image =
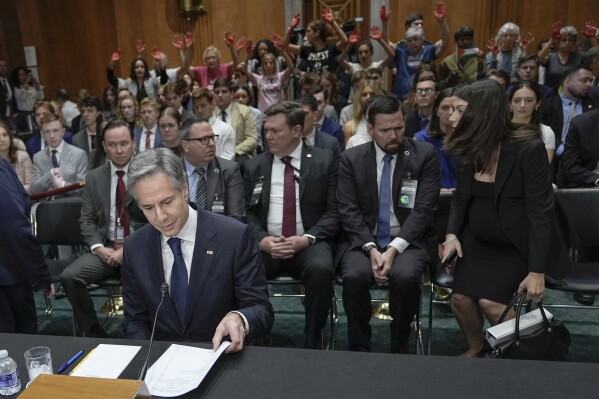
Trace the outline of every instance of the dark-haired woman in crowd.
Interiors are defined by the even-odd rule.
[[[117,104],[117,90],[114,86],[109,86],[105,88],[103,95],[103,110],[104,120],[109,121],[116,118]]]
[[[173,151],[177,156],[181,156],[180,141],[180,129],[182,118],[180,113],[175,109],[171,107],[167,107],[161,111],[158,120],[158,124],[163,141],[163,146]]]
[[[441,174],[441,186],[442,190],[450,190],[456,188],[456,163],[455,158],[451,155],[446,153],[443,148],[444,140],[454,131],[450,118],[454,110],[453,105],[456,88],[452,87],[440,91],[435,100],[431,121],[429,127],[416,133],[414,138],[418,141],[431,143],[436,149],[440,164]]]
[[[276,47],[272,40],[264,38],[258,41],[253,49],[250,59],[247,62],[247,68],[249,72],[257,74],[262,76],[263,72],[262,59],[265,54],[269,53],[274,55],[276,60],[277,66],[277,70],[281,71],[283,70],[283,66],[279,51]]]
[[[568,255],[553,217],[554,198],[551,183],[551,172],[544,145],[540,138],[538,129],[530,125],[515,125],[510,120],[505,92],[496,82],[484,80],[462,88],[455,94],[454,111],[450,119],[455,129],[446,142],[446,151],[456,157],[459,168],[457,186],[452,202],[443,254],[444,259],[454,250],[459,256],[455,269],[452,308],[468,343],[468,348],[462,356],[477,357],[483,342],[483,316],[494,326],[515,292],[526,291],[529,298],[538,301],[543,297],[545,285],[545,273],[554,278],[561,278],[567,273]],[[512,310],[509,317],[515,317]]]
[[[31,160],[27,152],[18,148],[14,137],[8,125],[1,121],[0,122],[0,156],[8,161],[12,165],[16,172],[18,178],[26,191],[29,191],[32,175],[32,168],[33,168]]]
[[[347,37],[335,20],[333,14],[330,9],[323,8],[321,13],[322,19],[315,20],[309,23],[306,29],[305,38],[308,44],[300,46],[289,43],[292,35],[300,22],[300,14],[298,13],[293,17],[285,37],[283,47],[288,49],[289,52],[295,55],[299,55],[302,61],[300,69],[309,72],[315,72],[319,74],[325,71],[335,72],[338,64],[336,58],[348,41]],[[334,34],[339,40],[335,43],[329,43],[328,38]],[[334,31],[332,33],[329,27]]]
[[[156,77],[151,77],[148,68],[147,62],[142,58],[136,58],[132,61],[130,69],[130,74],[128,78],[124,79],[116,77],[114,73],[114,66],[121,58],[121,53],[118,48],[113,53],[109,62],[107,70],[107,78],[109,83],[116,88],[127,88],[140,103],[146,97],[156,98],[155,88],[162,84],[166,84],[168,79],[165,69],[159,70]],[[153,54],[154,57],[157,57],[157,65],[160,65],[160,54]]]
[[[537,116],[537,112],[540,106],[541,98],[539,85],[533,81],[521,81],[514,84],[512,89],[509,95],[510,111],[512,115],[511,121],[516,124],[533,125],[539,128],[541,132],[541,136],[546,148],[549,162],[551,163],[555,152],[555,135],[553,131],[550,127],[539,122]]]

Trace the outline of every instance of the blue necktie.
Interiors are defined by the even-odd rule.
[[[170,283],[170,293],[180,320],[183,325],[186,306],[188,287],[188,277],[187,270],[181,248],[181,239],[176,237],[171,237],[167,242],[171,249],[174,255],[174,261],[172,267]]]
[[[196,168],[195,171],[198,175],[198,179],[196,187],[196,195],[195,202],[198,208],[202,209],[206,209],[207,201],[207,183],[205,177],[205,168]]]
[[[391,193],[391,162],[394,156],[387,154],[383,157],[384,163],[380,181],[379,204],[379,208],[377,220],[377,245],[381,248],[386,248],[390,241],[390,215]]]
[[[52,155],[51,156],[52,163],[54,168],[58,168],[59,167],[59,163],[56,156],[57,150],[51,150]]]

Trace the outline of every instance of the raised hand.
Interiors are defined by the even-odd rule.
[[[177,34],[175,35],[174,35],[172,43],[174,47],[178,49],[182,48],[183,44],[183,38],[181,35]]]
[[[184,39],[185,47],[188,48],[192,46],[194,42],[193,35],[191,32],[187,32],[184,36]]]
[[[136,39],[136,45],[135,45],[137,53],[140,54],[144,52],[146,47],[146,45],[144,44],[142,39],[138,39],[137,41]]]
[[[330,24],[331,23],[333,23],[334,19],[333,14],[331,10],[325,7],[323,7],[321,13],[321,15],[323,19],[324,20]]]
[[[376,40],[378,41],[382,39],[382,34],[380,28],[377,26],[372,26],[371,28],[370,37],[371,39]]]
[[[248,54],[252,54],[254,47],[252,40],[247,39],[245,43],[246,51]]]
[[[299,24],[301,19],[300,17],[300,13],[298,13],[293,16],[290,24],[290,28],[292,29],[296,29]]]
[[[523,38],[520,44],[520,48],[524,50],[526,50],[529,45],[535,40],[535,37],[531,34],[533,33],[528,32]]]
[[[358,42],[361,38],[361,31],[358,29],[356,29],[352,31],[349,36],[348,41],[349,44],[352,45]]]
[[[585,24],[585,29],[581,31],[582,34],[588,38],[592,38],[596,36],[597,32],[597,22],[593,20],[587,20]]]
[[[248,40],[244,37],[242,37],[237,41],[236,48],[237,52],[239,52],[244,48],[246,44],[246,40]]]
[[[120,60],[122,55],[122,52],[120,48],[118,48],[114,50],[111,57],[111,62],[116,62]]]
[[[227,30],[225,33],[225,39],[224,39],[227,46],[230,47],[234,44],[236,34]]]
[[[436,19],[440,21],[444,19],[446,14],[446,6],[444,2],[442,1],[440,1],[437,5],[435,11],[433,11],[433,13]]]
[[[275,33],[273,33],[271,37],[274,44],[277,49],[281,52],[283,51],[283,46],[284,42],[283,37]]]
[[[162,57],[162,53],[161,49],[157,46],[154,46],[151,51],[152,57],[156,62],[158,62],[160,61]]]
[[[500,49],[499,45],[497,43],[494,39],[490,39],[487,43],[487,48],[494,54],[492,55],[496,55],[499,53]]]
[[[561,21],[557,21],[553,23],[551,27],[551,33],[552,39],[556,41],[560,40],[561,36],[561,35],[560,31],[563,26],[563,24]]]
[[[391,11],[387,11],[386,6],[384,5],[382,5],[380,9],[380,16],[381,20],[383,23],[387,22],[391,13]]]

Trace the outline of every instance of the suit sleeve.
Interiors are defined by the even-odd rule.
[[[222,176],[225,178],[226,192],[226,215],[235,217],[239,219],[245,215],[245,206],[244,183],[240,171],[240,166],[236,163],[234,169],[229,172],[226,176]]]
[[[337,206],[337,200],[336,196],[338,180],[338,159],[331,151],[328,158],[329,160],[327,171],[328,179],[328,184],[326,192],[326,210],[319,219],[306,233],[314,236],[318,239],[334,240],[337,235],[339,228],[339,220]]]
[[[260,163],[259,158],[255,158],[245,163],[245,170],[243,175],[245,192],[246,215],[247,223],[252,229],[255,239],[259,242],[264,238],[268,236],[268,232],[261,224],[260,216],[261,204],[257,205],[251,205],[252,195],[256,184],[256,180],[259,173]],[[254,160],[259,160],[255,162]]]
[[[96,185],[96,180],[94,179],[87,183],[83,190],[80,223],[81,234],[86,244],[90,247],[96,244],[104,244],[104,240],[100,234],[98,227],[98,211],[95,205],[94,194],[98,189]]]
[[[547,244],[551,242],[553,225],[554,196],[551,183],[551,172],[544,146],[540,140],[533,140],[524,146],[521,157],[521,168],[524,179],[524,204],[528,221],[528,229],[529,233],[528,240],[529,254],[528,263],[530,272],[544,273],[549,262]]]
[[[149,339],[151,332],[151,323],[149,311],[145,300],[139,289],[142,285],[136,279],[135,273],[129,261],[130,255],[127,249],[131,247],[136,248],[128,236],[125,243],[121,271],[123,290],[124,312],[123,330],[126,337],[130,339]]]
[[[32,182],[31,180],[30,193],[38,193],[49,190],[52,185],[52,175],[50,170],[45,171],[41,168],[39,159],[34,159],[33,165]]]
[[[375,240],[364,219],[363,212],[359,205],[359,198],[358,191],[366,187],[358,187],[356,179],[357,173],[353,167],[356,163],[354,159],[348,156],[348,153],[344,153],[341,158],[339,169],[337,193],[338,211],[341,224],[349,239],[351,244],[351,249]]]
[[[421,241],[433,227],[435,218],[434,213],[437,206],[440,193],[440,171],[438,158],[432,145],[425,145],[427,149],[423,162],[423,166],[420,173],[414,208],[410,210],[409,214],[401,226],[399,237],[410,243]]]
[[[268,288],[257,245],[248,226],[244,226],[235,250],[234,281],[234,290],[238,309],[247,319],[249,326],[249,334],[252,338],[266,335],[270,332],[274,319],[274,312],[271,304],[268,298]]]
[[[447,229],[445,234],[454,234],[459,237],[462,233],[466,220],[466,215],[468,208],[470,199],[468,195],[466,194],[465,185],[471,183],[467,180],[472,180],[472,171],[471,167],[461,167],[458,171],[456,188],[452,196]]]
[[[7,162],[3,161],[0,167],[0,178],[3,183],[3,192],[0,196],[0,280],[9,281],[10,277],[16,277],[22,281],[28,281],[35,292],[51,285],[52,279],[44,259],[44,254],[39,243],[32,233],[32,228],[29,218],[29,212],[28,199],[15,173]]]
[[[594,132],[589,125],[586,133],[581,127],[580,119],[573,118],[566,139],[561,163],[562,173],[567,183],[579,187],[595,187],[595,181],[599,178],[599,174],[593,171],[597,165],[596,161],[599,155],[595,157],[595,163],[589,156],[588,144],[583,143],[581,139],[581,134],[590,134]]]
[[[244,155],[252,155],[257,147],[258,141],[258,135],[255,122],[253,118],[249,109],[246,110],[239,109],[239,115],[242,120],[244,128],[244,138],[241,142],[237,144],[236,149],[236,153]]]

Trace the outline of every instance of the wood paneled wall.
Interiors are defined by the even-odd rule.
[[[1,0],[0,5],[0,57],[6,57],[12,67],[24,63],[23,46],[36,46],[40,78],[46,89],[47,97],[51,98],[58,88],[64,87],[73,94],[80,88],[85,87],[93,94],[100,96],[106,86],[105,69],[112,50],[117,47],[123,50],[123,58],[117,67],[118,76],[127,76],[130,64],[135,55],[134,42],[142,37],[148,45],[147,57],[152,46],[157,45],[168,55],[170,66],[178,66],[178,57],[171,43],[173,34],[192,31],[196,40],[193,65],[201,64],[203,48],[213,43],[221,50],[224,62],[231,58],[223,41],[225,31],[230,30],[255,40],[271,36],[272,32],[283,34],[289,22],[285,20],[284,0],[204,0],[204,6],[207,14],[194,21],[189,21],[179,15],[179,0]],[[454,50],[453,33],[459,26],[468,25],[476,30],[475,42],[482,48],[504,22],[511,21],[519,24],[523,32],[530,31],[538,40],[549,36],[551,23],[559,19],[582,30],[586,19],[599,20],[599,13],[596,0],[446,0],[448,11],[447,19],[451,35],[451,43],[444,56]],[[440,34],[438,25],[432,14],[437,0],[385,0],[392,12],[390,20],[390,38],[397,41],[405,33],[403,21],[408,12],[420,11],[425,17],[425,30],[429,40],[437,40]],[[319,0],[299,0],[304,6],[304,15],[309,16],[313,8],[308,5]],[[381,24],[378,15],[360,15],[373,24]],[[360,0],[361,10],[368,10],[369,0]]]

